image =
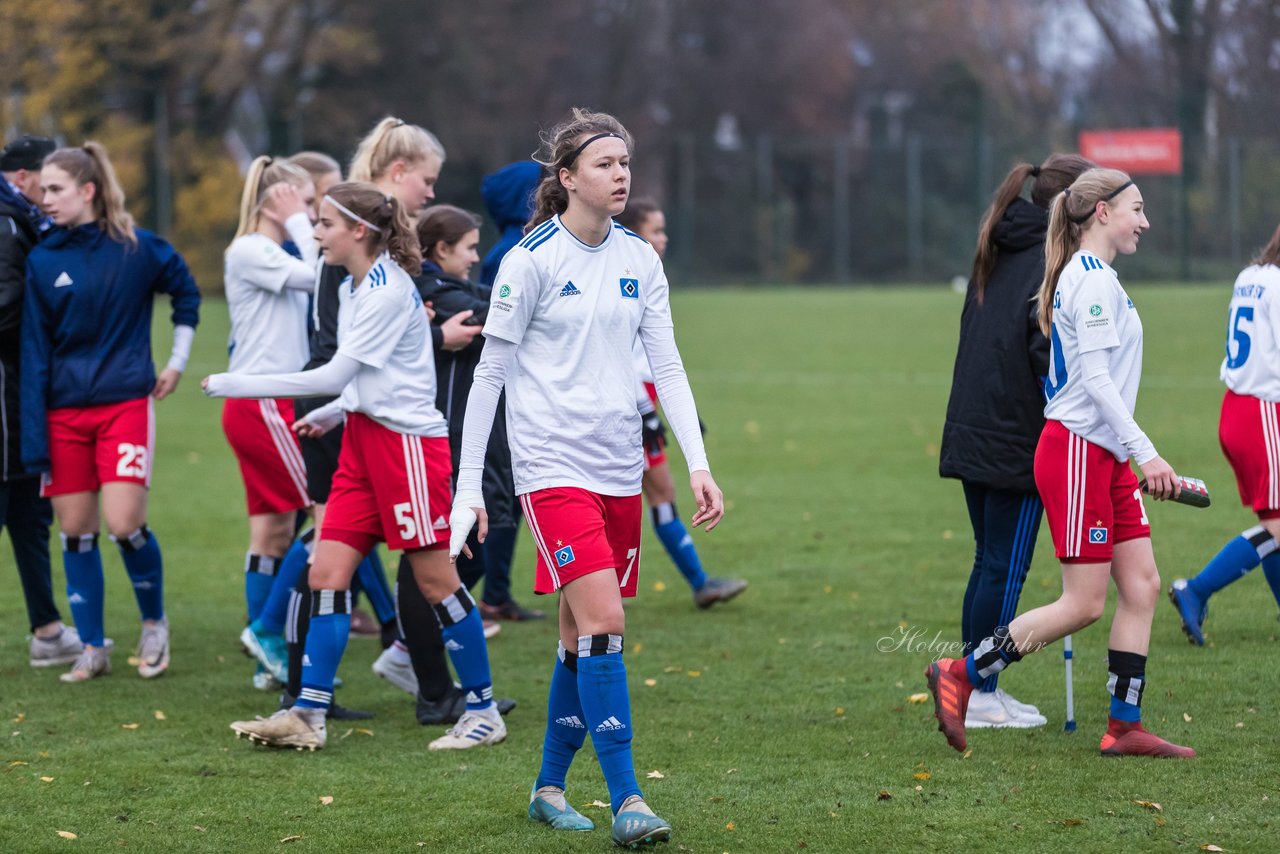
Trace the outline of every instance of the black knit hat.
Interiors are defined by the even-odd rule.
[[[36,170],[42,167],[44,159],[56,149],[56,143],[50,138],[26,135],[12,141],[0,152],[0,171]]]

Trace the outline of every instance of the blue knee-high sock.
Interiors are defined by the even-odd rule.
[[[299,578],[305,569],[313,546],[314,529],[309,529],[296,539],[277,567],[274,583],[264,605],[252,623],[252,627],[256,633],[281,634],[284,628],[291,594]]]
[[[281,558],[276,556],[262,555],[247,551],[245,563],[245,593],[248,618],[250,623],[258,618],[272,590]]]
[[[481,616],[470,594],[465,587],[459,587],[455,592],[432,607],[440,624],[445,647],[466,697],[466,706],[469,711],[484,711],[494,707],[489,663]]]
[[[387,581],[382,563],[376,549],[369,553],[357,568],[356,575],[374,610],[378,623],[384,625],[397,619],[393,595]]]
[[[311,590],[310,621],[304,651],[301,685],[296,705],[305,708],[326,708],[332,703],[334,679],[346,645],[350,629],[350,590]]]
[[[1258,565],[1267,556],[1276,551],[1277,542],[1263,526],[1255,526],[1228,542],[1200,573],[1188,581],[1188,585],[1194,593],[1202,599],[1207,599],[1214,593],[1240,578]]]
[[[566,650],[559,644],[548,696],[548,715],[544,740],[542,763],[534,789],[549,785],[565,790],[567,773],[576,753],[584,745],[586,733],[583,709],[579,697],[576,653]]]
[[[626,671],[622,656],[622,635],[595,635],[579,637],[578,688],[587,727],[609,791],[612,808],[615,814],[628,796],[641,794],[635,775],[632,756],[632,724],[626,678]]]
[[[142,619],[150,621],[164,620],[165,614],[163,599],[163,561],[160,547],[154,534],[145,525],[123,538],[112,537],[118,547],[127,572],[130,578]]]
[[[100,648],[104,646],[104,574],[97,533],[74,536],[61,534],[69,606],[79,634],[85,644]]]
[[[701,589],[707,579],[691,536],[680,519],[674,503],[668,502],[652,508],[652,516],[655,532],[678,570],[695,591]]]
[[[1264,574],[1278,606],[1280,606],[1280,552],[1275,552],[1263,559],[1262,563]]]

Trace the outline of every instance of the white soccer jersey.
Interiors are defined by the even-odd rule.
[[[306,291],[284,287],[291,278],[315,280],[316,266],[292,256],[273,240],[263,234],[248,234],[235,239],[227,250],[224,261],[224,285],[231,321],[229,340],[229,372],[249,374],[288,373],[302,370],[310,356],[307,328],[308,295]]]
[[[639,328],[672,327],[666,278],[657,254],[647,242],[615,223],[602,243],[591,247],[574,237],[556,216],[539,226],[504,256],[496,279],[484,334],[516,343],[516,368],[507,379],[507,419],[516,494],[554,487],[577,486],[603,495],[622,496],[638,494],[643,470],[641,423],[636,404],[637,374],[633,350]]]
[[[1280,269],[1273,265],[1251,266],[1240,273],[1235,284],[1229,310],[1225,357],[1220,370],[1220,378],[1234,393],[1252,396],[1271,402],[1280,402],[1280,278]]]
[[[360,369],[341,394],[342,409],[361,412],[389,429],[406,434],[430,437],[447,437],[447,423],[435,407],[436,377],[429,324],[420,296],[410,276],[384,252],[357,286],[349,275],[339,286],[338,353],[360,362]]]
[[[1084,387],[1080,362],[1081,354],[1098,350],[1107,350],[1110,375],[1128,413],[1133,414],[1141,376],[1143,345],[1143,329],[1135,307],[1123,289],[1113,269],[1091,253],[1081,250],[1074,254],[1059,277],[1054,301],[1049,373],[1045,381],[1045,418],[1059,421],[1073,433],[1112,452],[1121,461],[1127,460],[1130,455],[1114,430],[1106,424],[1098,408]]]

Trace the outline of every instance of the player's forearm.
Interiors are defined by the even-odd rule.
[[[1081,358],[1083,387],[1100,412],[1104,421],[1117,435],[1132,458],[1141,465],[1158,456],[1153,444],[1136,423],[1126,406],[1110,375],[1106,350],[1097,350],[1082,354]]]
[[[675,435],[688,464],[689,472],[710,470],[703,441],[695,402],[674,338],[674,330],[670,327],[648,328],[642,327],[640,331],[667,422]]]
[[[174,327],[174,334],[170,357],[167,363],[167,368],[175,370],[181,373],[185,371],[191,352],[195,331],[193,327],[185,325],[179,325]]]
[[[495,337],[487,340],[475,372],[464,419],[457,486],[457,496],[465,498],[468,506],[478,506],[473,504],[481,494],[484,460],[500,394],[508,376],[515,364],[517,344]]]
[[[283,374],[252,375],[224,373],[209,376],[205,391],[210,397],[251,398],[283,397],[287,398],[332,396],[340,393],[355,376],[360,362],[341,354],[336,354],[331,361],[313,370]]]

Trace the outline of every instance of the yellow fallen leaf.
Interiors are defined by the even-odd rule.
[[[642,643],[637,642],[629,647],[628,651],[633,655],[638,654],[642,651],[643,647]]]
[[[725,827],[726,830],[731,831],[736,830],[736,825],[732,822],[728,822]]]
[[[1237,722],[1235,725],[1236,728],[1242,728],[1245,726],[1243,722]]]
[[[1188,722],[1188,723],[1192,721],[1192,717],[1187,713],[1184,712],[1183,715],[1184,722]]]
[[[834,589],[832,585],[824,585],[823,590],[824,594],[831,594]]]
[[[1146,808],[1158,812],[1162,812],[1163,809],[1160,803],[1146,800],[1134,800],[1133,803]]]
[[[167,720],[167,716],[163,711],[159,710],[155,710],[154,715],[155,719],[159,721],[163,721]]]
[[[649,687],[656,686],[657,680],[652,678],[644,679],[644,684]]]
[[[193,825],[193,827],[196,831],[201,832],[207,832],[207,828],[197,825]]]
[[[47,751],[42,751],[38,753],[39,758],[46,759],[50,758],[51,754]]]
[[[48,783],[54,782],[55,778],[51,776],[42,776],[40,778],[41,782]]]
[[[971,757],[972,755],[972,749],[967,749],[963,755],[962,759],[967,759]]]
[[[1164,827],[1167,823],[1165,819],[1160,815],[1156,815],[1154,818],[1154,822],[1156,826],[1160,827]]]
[[[701,671],[693,670],[689,670],[691,671],[687,671],[687,675],[690,677],[696,678],[701,676]]]
[[[1199,846],[1200,851],[1201,850],[1213,852],[1223,852],[1225,849],[1213,844],[1203,844]]]
[[[918,693],[910,695],[907,699],[908,703],[915,704],[922,704],[928,702],[929,698],[929,693]]]
[[[280,839],[280,843],[288,843],[300,840],[305,837],[302,835],[291,835]]]
[[[596,799],[587,804],[586,803],[586,808],[603,808],[607,809],[611,806],[609,804]]]
[[[19,760],[14,760],[9,763],[9,767],[27,766],[29,763],[25,761]]]
[[[76,839],[78,838],[77,834],[69,831],[60,830],[56,832],[59,837],[66,839]]]
[[[924,781],[931,779],[931,775],[928,771],[923,771],[917,773],[913,775],[914,779]]]
[[[664,673],[677,673],[681,671],[681,668],[673,666],[669,666],[664,668]]]
[[[140,664],[141,660],[138,656],[134,655],[130,655],[127,659],[127,664],[132,667],[136,667]]]
[[[923,790],[923,786],[919,785],[915,785],[915,791],[920,792],[924,791]]]
[[[121,728],[129,730],[135,730],[139,728],[140,724],[136,723],[126,723],[121,725]]]
[[[882,789],[877,792],[877,800],[882,801],[888,800],[892,798],[892,794],[888,790]]]
[[[712,796],[707,799],[710,802],[721,802],[725,799],[723,796]]]
[[[334,800],[333,796],[322,796],[319,798],[321,805],[328,805],[332,804]]]
[[[13,720],[13,724],[22,724],[25,720],[25,713],[20,712]]]
[[[845,715],[845,709],[842,707],[835,707],[835,715],[841,717]]]
[[[368,736],[372,736],[375,734],[372,730],[365,728],[356,728],[355,732],[363,734]]]
[[[354,730],[349,727],[339,738],[340,740],[348,737],[353,734]]]
[[[649,779],[665,779],[665,775],[657,770],[653,770],[655,771],[648,772],[647,777]]]
[[[654,583],[653,588],[654,592],[662,592],[666,590],[666,586],[664,582],[659,581]]]

